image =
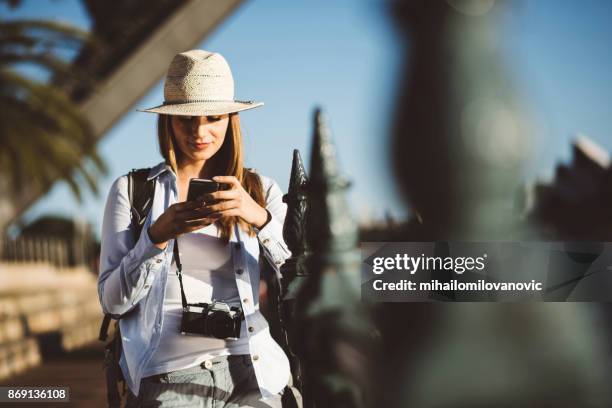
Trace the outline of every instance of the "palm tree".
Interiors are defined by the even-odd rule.
[[[80,29],[62,23],[40,20],[0,20],[0,179],[9,185],[9,191],[20,192],[35,184],[46,190],[57,178],[66,181],[77,198],[82,199],[79,179],[83,179],[93,192],[97,193],[96,174],[106,174],[106,166],[96,151],[94,134],[87,120],[76,105],[63,90],[49,82],[41,82],[26,75],[19,68],[34,66],[40,72],[47,73],[54,81],[76,76],[79,80],[88,81],[87,76],[76,71],[72,65],[57,55],[63,49],[78,48],[88,41],[88,34]],[[20,2],[13,0],[10,4],[14,5]]]

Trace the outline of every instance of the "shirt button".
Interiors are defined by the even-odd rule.
[[[241,268],[238,268],[236,271],[236,273],[240,275],[241,274],[245,271]]]
[[[205,360],[204,364],[203,364],[205,368],[210,369],[212,368],[213,364],[211,360]]]
[[[271,241],[270,240],[266,238],[266,239],[263,240],[263,244],[267,244]]]
[[[163,262],[163,259],[158,259],[157,258],[156,263],[160,263]]]
[[[259,358],[259,356],[257,355],[253,355],[252,358],[253,361],[257,361]]]
[[[247,299],[246,297],[244,300],[243,298],[243,303],[248,303],[249,301],[248,297]]]
[[[255,328],[253,326],[249,326],[248,329],[249,332],[254,332]]]
[[[146,289],[147,289],[151,286],[149,284],[145,284],[144,287]]]

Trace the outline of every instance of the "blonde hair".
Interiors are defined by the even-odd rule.
[[[236,177],[246,191],[259,205],[265,208],[266,204],[261,180],[254,171],[243,167],[243,152],[242,135],[238,113],[230,113],[229,118],[229,123],[223,144],[220,148],[211,158],[206,161],[204,168],[205,178],[211,178],[218,175],[227,175]],[[172,127],[170,115],[159,114],[157,128],[160,153],[176,174],[178,174],[178,158],[182,153],[177,147],[178,145]],[[216,221],[221,232],[221,238],[227,243],[231,237],[233,228],[236,223],[251,236],[255,235],[254,228],[239,217],[234,216],[225,218]]]

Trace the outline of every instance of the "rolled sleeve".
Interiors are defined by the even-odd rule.
[[[262,229],[257,232],[258,239],[264,250],[264,255],[273,266],[278,270],[291,255],[291,253],[283,239],[283,228],[287,210],[287,205],[282,200],[283,193],[277,183],[273,180],[264,176],[260,176],[264,187],[266,200],[266,208],[270,213],[272,217],[270,221]]]
[[[127,191],[127,176],[122,176],[115,181],[110,189],[105,208],[102,226],[100,264],[100,270],[98,280],[98,289],[101,306],[104,312],[119,316],[128,312],[147,294],[155,272],[164,260],[164,251],[153,244],[148,234],[148,219],[138,240],[134,243],[130,206]]]
[[[148,233],[148,228],[143,228],[139,239],[135,246],[126,256],[126,262],[131,266],[129,274],[131,281],[135,283],[139,278],[139,274],[134,273],[140,264],[147,263],[151,264],[158,263],[164,258],[159,256],[165,252],[153,244]]]

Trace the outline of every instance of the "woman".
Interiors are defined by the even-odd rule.
[[[164,161],[149,170],[149,179],[156,179],[153,203],[138,240],[134,243],[126,176],[119,177],[111,187],[105,210],[102,230],[101,266],[98,286],[103,312],[119,316],[123,350],[120,365],[129,387],[128,406],[234,406],[280,407],[282,391],[290,379],[289,361],[281,348],[272,338],[266,321],[259,311],[258,298],[259,276],[259,242],[266,257],[278,269],[290,254],[282,238],[282,230],[286,209],[279,186],[275,181],[243,168],[241,131],[237,112],[258,107],[263,103],[234,100],[234,84],[229,66],[221,55],[201,50],[192,50],[176,55],[169,68],[164,87],[164,104],[144,111],[158,113],[158,141]],[[219,313],[240,327],[239,335],[217,338],[208,333],[180,334],[184,298],[191,304],[221,302],[235,309],[233,314],[225,308]],[[229,186],[228,190],[214,192],[195,201],[186,201],[189,183],[191,178],[207,178]]]

